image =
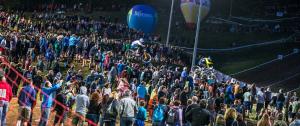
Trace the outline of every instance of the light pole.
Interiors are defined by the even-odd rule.
[[[173,15],[174,1],[175,0],[172,0],[170,14],[169,22],[167,35],[166,46],[170,45],[169,44],[170,33],[172,20]]]
[[[199,5],[198,15],[197,22],[196,34],[195,39],[193,53],[192,63],[192,67],[191,67],[192,69],[195,65],[197,54],[197,49],[199,36],[200,26],[201,21],[200,23],[201,17],[201,0],[200,0]]]

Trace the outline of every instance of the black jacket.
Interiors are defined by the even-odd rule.
[[[188,118],[189,120],[187,121],[190,121],[192,125],[193,126],[199,126],[208,125],[210,122],[211,115],[209,111],[206,109],[199,107],[195,108],[194,108],[189,111],[187,111],[185,116],[187,120]]]

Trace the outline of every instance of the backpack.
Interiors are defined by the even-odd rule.
[[[167,121],[166,119],[167,124],[176,124],[174,123],[179,122],[179,110],[178,112],[179,108],[171,108],[168,113]]]
[[[155,108],[153,114],[153,119],[151,119],[155,122],[161,122],[163,120],[164,116],[164,110],[163,106],[159,106]]]
[[[144,114],[142,110],[141,112],[142,108],[139,108],[136,118],[142,120],[146,120],[146,118],[144,118]]]
[[[59,102],[63,104],[61,105],[67,105],[68,104],[67,100],[67,96],[65,94],[59,93],[56,97],[56,99],[60,99],[56,101],[58,101]],[[55,108],[56,111],[60,111],[64,109],[63,106],[59,105],[58,104]]]
[[[73,106],[75,103],[75,99],[71,98],[73,97],[69,95],[72,95],[71,92],[67,92],[65,93],[66,99],[66,106],[69,107]]]
[[[105,112],[105,115],[110,116],[115,116],[116,114],[116,112],[114,110],[114,104],[113,106],[114,102],[113,100],[108,106]]]

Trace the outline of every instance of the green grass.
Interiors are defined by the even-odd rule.
[[[276,45],[259,47],[245,49],[237,51],[227,52],[223,52],[199,53],[209,56],[211,56],[215,64],[215,68],[227,74],[234,73],[257,65],[266,62],[275,58],[277,58],[278,54],[286,54],[291,53],[293,48],[287,46],[283,44],[274,44]]]

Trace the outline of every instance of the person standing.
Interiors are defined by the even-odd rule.
[[[236,116],[237,113],[235,109],[234,108],[231,108],[227,109],[224,115],[225,122],[225,126],[232,126],[233,122],[234,123]]]
[[[19,110],[19,115],[18,119],[17,126],[21,126],[22,125],[27,126],[29,122],[30,124],[30,119],[32,112],[32,111],[36,104],[36,90],[35,90],[32,82],[28,83],[25,83],[24,87],[21,90],[18,98]]]
[[[56,102],[55,102],[53,106],[54,110],[52,111],[56,111],[56,114],[54,120],[53,126],[55,126],[57,123],[61,125],[62,126],[63,126],[66,119],[67,112],[69,108],[67,106],[67,97],[65,93],[63,92],[61,88],[60,88],[55,92],[58,93],[55,98],[58,101]],[[57,104],[57,102],[61,103],[62,104]]]
[[[97,93],[99,92],[95,92],[93,93],[92,93],[90,101],[90,106],[89,104],[88,110],[86,116],[86,117],[88,120],[89,125],[91,125],[98,124],[99,120],[100,117],[99,117],[101,109],[101,101],[99,101],[103,98],[101,98],[101,94]]]
[[[138,126],[145,126],[145,121],[147,117],[147,110],[145,108],[145,101],[141,100],[139,104],[138,111],[136,116],[135,125]]]
[[[165,97],[164,99],[163,97],[159,99],[159,101],[158,105],[154,107],[154,109],[152,117],[152,125],[155,126],[162,126],[166,125],[164,124],[167,111],[168,108],[167,107],[165,104]]]
[[[102,102],[102,120],[100,122],[100,126],[103,126],[103,124],[110,126],[114,126],[116,125],[116,121],[118,114],[118,102],[116,98],[117,93],[115,92],[113,92],[109,95],[111,96],[105,95],[104,96]]]
[[[258,121],[257,126],[272,126],[271,122],[270,117],[266,112],[265,114],[263,114],[262,118]]]
[[[45,85],[42,89],[43,98],[41,106],[41,115],[39,123],[39,126],[46,126],[49,118],[50,112],[50,110],[52,106],[54,100],[53,97],[55,91],[61,87],[63,80],[60,80],[59,83],[54,86],[51,85],[53,84],[48,81],[46,81]]]
[[[76,113],[76,117],[73,118],[72,123],[75,126],[79,125],[82,126],[85,120],[86,112],[87,114],[87,109],[90,104],[90,101],[88,96],[87,95],[87,88],[85,86],[81,86],[80,89],[80,94],[77,95],[75,99],[76,107],[75,111]]]
[[[264,94],[265,99],[264,108],[268,108],[269,105],[272,100],[272,93],[270,89],[271,88],[267,88],[267,90]]]
[[[137,88],[137,97],[138,101],[143,100],[145,100],[145,98],[147,94],[147,90],[145,86],[145,82],[141,82],[139,86]]]
[[[264,87],[263,89],[262,87],[260,91],[258,91],[257,96],[257,102],[256,113],[257,117],[256,115],[256,121],[258,118],[258,116],[262,108],[263,109],[264,108],[265,98],[263,91],[264,93]]]
[[[279,94],[277,95],[276,108],[278,111],[282,111],[284,106],[284,103],[286,99],[283,93],[283,91],[281,88],[279,91]]]
[[[187,113],[191,111],[195,108],[198,108],[199,106],[198,102],[197,104],[198,100],[198,97],[194,96],[193,96],[191,100],[192,100],[192,103],[189,105],[187,107],[185,111],[185,113]],[[191,119],[192,118],[187,118],[187,116],[185,117],[189,122]]]
[[[11,101],[12,97],[12,89],[10,85],[6,82],[6,77],[5,79],[4,74],[1,70],[0,75],[1,80],[0,83],[0,118],[1,116],[0,122],[1,126],[6,126],[6,116],[9,106],[9,102]]]
[[[209,111],[206,109],[207,103],[208,102],[204,99],[202,99],[202,101],[201,99],[198,107],[195,103],[191,105],[194,105],[192,106],[190,105],[191,110],[190,108],[186,113],[186,118],[190,123],[191,121],[191,126],[201,126],[208,125],[210,122],[211,115]],[[195,99],[194,97],[194,99],[193,102]]]
[[[283,119],[283,114],[281,113],[280,112],[277,116],[277,121],[276,119],[273,125],[274,126],[289,126],[287,124]]]
[[[132,125],[134,121],[135,114],[138,110],[137,104],[136,103],[131,96],[131,92],[130,90],[126,90],[124,94],[124,98],[121,99],[119,103],[120,121],[120,126],[132,126]]]
[[[249,89],[244,93],[243,98],[244,96],[244,103],[246,114],[245,112],[246,116],[249,116],[249,113],[251,113],[251,104],[252,94],[251,94]]]
[[[292,120],[294,120],[297,112],[300,110],[300,103],[299,98],[296,98],[295,101],[294,101],[290,104],[292,104],[292,111],[291,116]]]
[[[76,38],[78,37],[74,34],[72,35],[71,36],[69,40],[69,46],[68,44],[69,48],[69,58],[72,58],[70,59],[72,62],[73,56],[74,58],[77,43],[80,41],[80,38]]]
[[[296,113],[296,119],[289,125],[292,126],[299,126],[300,124],[300,112]]]

